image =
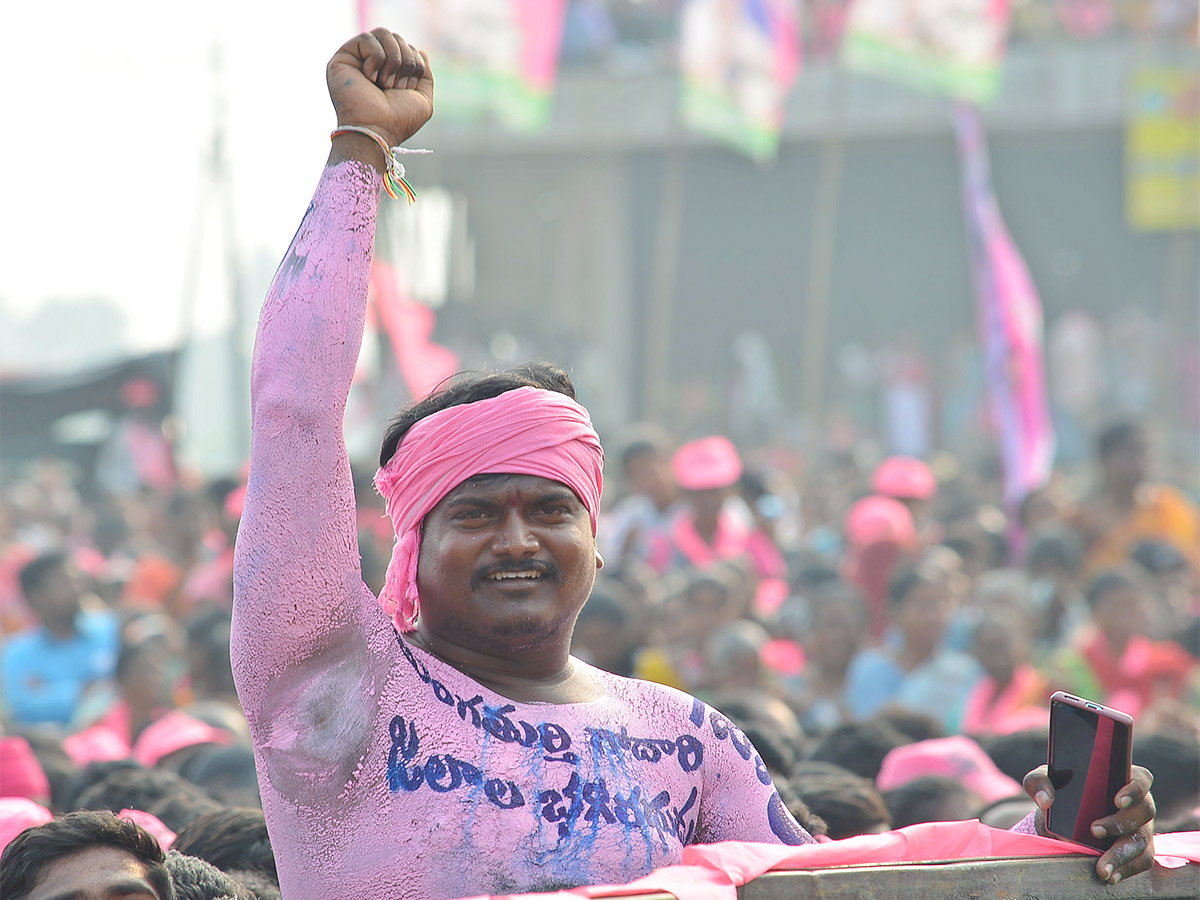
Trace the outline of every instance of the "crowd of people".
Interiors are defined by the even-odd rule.
[[[1179,490],[1146,481],[1146,433],[1122,422],[1099,434],[1089,487],[1077,492],[1060,476],[1009,518],[1000,510],[997,487],[962,470],[940,480],[924,461],[896,456],[864,468],[853,458],[814,460],[806,475],[770,467],[771,448],[738,448],[720,435],[676,446],[655,426],[632,426],[609,461],[612,497],[598,529],[606,565],[574,629],[573,653],[603,669],[688,690],[724,712],[748,734],[789,806],[809,831],[836,839],[923,822],[972,818],[1007,828],[1032,809],[1019,780],[1045,759],[1049,694],[1062,688],[1136,715],[1134,761],[1154,771],[1159,831],[1200,829],[1200,634],[1196,508]],[[245,487],[230,479],[163,493],[148,488],[86,499],[61,465],[47,460],[3,491],[3,736],[0,740],[0,838],[6,842],[24,828],[76,810],[130,810],[172,852],[165,857],[177,885],[203,869],[172,858],[198,856],[243,885],[238,890],[209,871],[203,878],[223,891],[179,896],[278,897],[248,732],[233,685],[229,657],[234,537]],[[376,497],[362,490],[358,518],[364,579],[378,592],[393,538]],[[107,834],[120,827],[77,812],[58,821]]]
[[[546,364],[464,379],[403,412],[387,429],[374,481],[347,466],[341,419],[358,352],[376,205],[384,179],[372,126],[399,145],[433,114],[429,61],[384,29],[347,41],[326,70],[341,137],[265,304],[255,351],[254,442],[248,477],[197,485],[184,476],[111,492],[48,460],[0,491],[0,610],[3,614],[0,763],[0,895],[17,900],[70,893],[82,872],[155,900],[356,895],[450,897],[626,880],[679,857],[683,845],[733,839],[799,844],[976,817],[986,824],[1031,833],[1054,798],[1045,772],[1048,695],[1061,688],[1135,716],[1134,779],[1117,793],[1117,814],[1094,825],[1117,843],[1096,864],[1111,883],[1150,866],[1149,832],[1200,829],[1200,514],[1184,492],[1152,480],[1150,435],[1136,422],[1115,422],[1096,435],[1093,467],[1076,477],[1058,476],[1006,512],[995,473],[900,455],[877,460],[792,447],[736,445],[721,434],[680,442],[646,424],[609,439],[607,503],[601,505],[602,445],[566,374]]]

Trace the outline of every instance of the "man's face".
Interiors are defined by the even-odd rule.
[[[27,900],[163,900],[148,880],[145,865],[129,853],[113,847],[93,847],[57,860],[43,867],[42,875]]]
[[[635,493],[650,497],[658,506],[665,507],[673,500],[677,492],[673,474],[671,470],[669,459],[657,451],[649,451],[637,455],[628,461],[626,475],[631,489]]]
[[[31,594],[27,599],[32,610],[49,627],[69,627],[80,610],[80,598],[82,591],[81,578],[69,561],[48,573],[37,591]]]
[[[911,647],[934,648],[940,643],[948,624],[951,607],[949,590],[941,583],[919,585],[913,588],[908,597],[900,604],[895,613],[896,621],[906,640],[906,644]]]
[[[1118,446],[1111,451],[1104,463],[1107,478],[1111,483],[1122,486],[1138,486],[1148,477],[1149,459],[1149,443],[1147,435],[1138,429],[1132,433]]]
[[[462,646],[492,653],[525,649],[558,639],[567,640],[579,612],[591,590],[600,564],[587,508],[572,490],[558,481],[531,475],[485,475],[472,478],[455,488],[429,513],[424,522],[418,569],[421,628]]]

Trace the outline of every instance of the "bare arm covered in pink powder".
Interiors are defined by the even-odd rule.
[[[241,700],[273,776],[286,774],[274,765],[281,757],[296,757],[287,767],[324,780],[334,775],[335,762],[321,745],[349,750],[369,737],[369,710],[354,710],[350,717],[338,694],[365,677],[363,696],[374,686],[364,662],[351,660],[386,623],[360,575],[352,483],[341,427],[350,381],[360,347],[380,177],[369,165],[348,161],[326,169],[307,213],[275,277],[261,313],[252,370],[253,438],[247,499],[237,542],[232,657]]]

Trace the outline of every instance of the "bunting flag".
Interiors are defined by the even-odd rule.
[[[1130,227],[1138,231],[1200,229],[1200,75],[1195,66],[1139,68],[1131,76],[1128,90],[1130,113],[1126,120],[1125,140],[1126,154],[1126,213]]]
[[[1003,222],[992,187],[988,155],[977,110],[969,104],[957,104],[954,114],[962,174],[963,196],[969,249],[994,427],[1004,467],[1006,503],[1014,510],[1028,493],[1045,485],[1051,472],[1055,450],[1055,439],[1046,396],[1043,345],[1043,318],[1039,299],[1026,267]]]
[[[1011,15],[1010,0],[889,0],[852,0],[843,41],[842,61],[851,68],[895,79],[918,89],[935,91],[979,103],[991,99],[999,89]]]
[[[683,77],[681,100],[682,117],[690,128],[713,137],[760,161],[773,158],[777,151],[787,95],[797,75],[800,63],[799,29],[793,0],[685,0],[682,10],[680,60]]]
[[[435,68],[438,119],[467,121],[490,115],[513,130],[530,131],[543,127],[549,118],[568,0],[363,0],[358,0],[360,27],[365,31],[384,22],[430,56]]]
[[[377,259],[372,264],[368,293],[369,308],[373,309],[388,336],[411,399],[415,401],[425,397],[445,379],[456,372],[459,358],[453,351],[430,340],[435,323],[435,315],[432,309],[407,297],[396,270],[390,265]]]

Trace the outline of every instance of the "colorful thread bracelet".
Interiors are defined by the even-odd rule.
[[[390,197],[397,200],[402,193],[411,205],[416,199],[416,193],[405,178],[405,168],[398,158],[401,153],[430,153],[430,150],[398,147],[390,147],[386,139],[374,131],[364,126],[348,125],[335,129],[330,136],[331,141],[339,135],[349,133],[361,134],[374,140],[383,152],[386,160],[386,168],[384,176],[384,187]]]

